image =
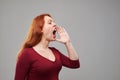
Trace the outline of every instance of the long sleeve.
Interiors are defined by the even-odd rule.
[[[29,56],[27,52],[27,51],[24,50],[18,60],[16,66],[16,68],[14,80],[25,80],[25,79],[27,76],[28,70],[29,72],[30,64]]]
[[[77,60],[72,60],[70,59],[66,56],[62,54],[59,55],[61,55],[61,59],[63,66],[70,68],[79,68],[80,66],[79,59]]]
[[[79,68],[80,67],[80,63],[79,59],[77,60],[72,60],[68,57],[62,54],[61,52],[54,48],[57,52],[58,53],[59,53],[61,61],[63,66],[70,68]]]

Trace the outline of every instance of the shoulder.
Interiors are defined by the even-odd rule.
[[[31,50],[31,48],[26,48],[22,50],[21,53],[21,54],[18,58],[17,62],[18,64],[22,64],[27,65],[32,63],[32,57],[30,56],[32,56],[30,52]]]
[[[32,48],[27,48],[23,49],[21,53],[25,55],[28,55],[30,53],[31,49]]]
[[[29,48],[24,48],[26,49],[23,49],[21,53],[20,58],[29,58],[31,55],[31,50],[33,49]]]

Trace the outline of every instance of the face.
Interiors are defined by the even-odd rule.
[[[43,30],[43,34],[42,38],[43,38],[49,41],[54,41],[56,37],[56,24],[52,18],[48,16],[45,16],[44,19],[45,22],[43,28],[42,32]]]

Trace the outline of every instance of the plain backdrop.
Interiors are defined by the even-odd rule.
[[[40,14],[44,13],[48,13],[52,15],[56,23],[61,26],[65,27],[65,28],[69,34],[74,47],[78,53],[80,59],[81,65],[82,66],[78,69],[69,69],[64,67],[61,71],[59,76],[60,80],[120,80],[120,0],[0,0],[0,80],[14,80],[15,67],[16,61],[16,57],[17,53],[20,48],[23,41],[24,40],[27,33],[30,25],[34,17],[35,17]],[[67,55],[66,50],[64,45],[56,42],[53,42],[49,45],[55,47],[60,50],[63,54]]]

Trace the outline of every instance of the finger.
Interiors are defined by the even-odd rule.
[[[62,27],[60,25],[58,28],[57,26],[57,31],[58,33],[62,33]]]
[[[63,31],[66,32],[65,28],[63,26]]]
[[[65,28],[63,28],[64,34],[67,34],[67,32]]]
[[[61,32],[65,33],[66,31],[64,27],[61,27]]]
[[[63,29],[60,25],[59,30],[61,32],[63,32]]]

